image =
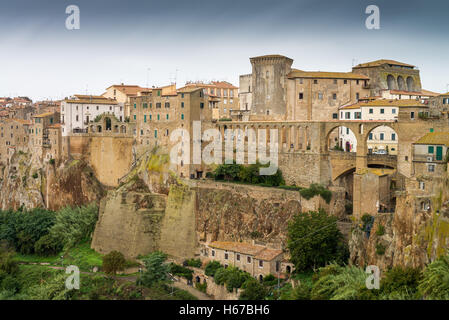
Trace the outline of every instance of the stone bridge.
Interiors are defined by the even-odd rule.
[[[329,152],[330,158],[331,169],[332,175],[332,181],[336,180],[340,177],[348,173],[355,171],[356,167],[356,152],[331,151]],[[397,169],[397,155],[389,155],[367,154],[367,166],[381,166],[390,168]]]
[[[378,165],[396,168],[398,173],[408,177],[412,175],[412,144],[432,129],[436,131],[447,131],[447,120],[430,121],[423,119],[413,119],[405,112],[398,121],[363,121],[351,120],[307,121],[218,121],[216,125],[220,130],[223,137],[225,137],[225,130],[230,129],[238,136],[240,131],[245,136],[250,128],[254,134],[245,137],[245,141],[262,144],[268,147],[272,143],[278,148],[279,160],[279,167],[284,174],[287,183],[302,186],[308,186],[312,183],[320,183],[327,186],[332,185],[335,179],[350,171],[354,170],[354,188],[353,201],[354,215],[361,215],[361,205],[364,195],[360,185],[369,165]],[[396,132],[398,139],[398,157],[374,155],[368,155],[367,140],[371,131],[380,126],[388,126]],[[357,152],[348,154],[342,153],[337,155],[329,148],[331,140],[339,127],[349,128],[357,139]]]

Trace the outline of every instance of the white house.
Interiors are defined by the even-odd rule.
[[[96,117],[102,114],[112,114],[120,121],[124,121],[124,103],[119,103],[114,99],[106,98],[102,96],[82,95],[75,95],[67,99],[66,99],[61,102],[61,124],[62,136],[67,136],[76,133],[86,132],[89,121],[94,121]]]

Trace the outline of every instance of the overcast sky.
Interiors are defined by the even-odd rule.
[[[439,92],[446,91],[449,83],[449,0],[370,0],[268,0],[187,1],[119,0],[2,0],[0,4],[0,96],[24,95],[36,99],[58,99],[77,93],[102,94],[108,86],[119,83],[144,85],[165,85],[176,79],[179,87],[187,81],[227,80],[238,86],[238,75],[252,72],[248,57],[267,54],[282,54],[294,59],[293,67],[305,70],[350,71],[353,64],[383,58],[397,60],[419,66],[423,88]],[[365,9],[370,3],[380,7],[380,30],[367,30]],[[66,30],[65,23],[68,16],[65,12],[67,5],[77,5],[80,9],[80,30]]]

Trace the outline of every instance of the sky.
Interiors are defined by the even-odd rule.
[[[268,54],[281,54],[294,59],[293,68],[311,71],[350,71],[354,64],[380,59],[392,59],[416,65],[420,70],[423,89],[439,92],[448,92],[449,80],[449,1],[445,0],[289,0],[219,0],[159,1],[147,0],[1,0],[0,5],[0,96],[28,96],[34,100],[63,98],[75,94],[102,94],[109,85],[123,83],[144,86],[162,86],[176,81],[178,88],[188,81],[226,80],[238,86],[239,75],[252,72],[249,57]],[[380,12],[380,30],[366,29],[365,22],[369,15],[364,12],[368,5],[378,5]],[[74,4],[80,9],[80,30],[66,29],[66,7]]]

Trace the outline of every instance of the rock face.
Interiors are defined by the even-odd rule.
[[[80,206],[94,201],[98,202],[104,195],[104,189],[85,162],[76,160],[63,163],[57,168],[51,164],[43,164],[29,154],[20,152],[13,155],[9,164],[5,167],[1,168],[0,195],[1,208],[4,210],[9,209],[17,210],[21,207],[28,208],[45,207],[53,210],[57,210],[65,206]]]
[[[395,213],[376,216],[369,238],[358,228],[354,229],[350,242],[351,262],[360,265],[376,265],[385,270],[391,266],[422,267],[426,264],[433,261],[442,255],[446,254],[449,247],[449,191],[446,180],[437,189],[438,196],[434,196],[429,210],[422,210],[422,197],[409,193],[398,196]],[[383,235],[376,234],[380,224],[386,229]],[[377,250],[385,247],[385,252]]]

